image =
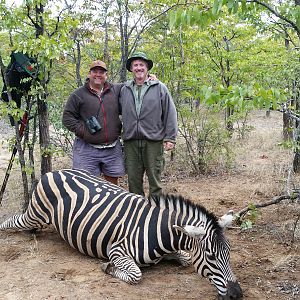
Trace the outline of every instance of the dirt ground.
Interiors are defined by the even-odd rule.
[[[163,262],[153,267],[143,268],[143,281],[134,287],[103,273],[100,269],[100,261],[83,255],[69,247],[51,228],[35,235],[22,232],[16,233],[0,232],[0,299],[10,300],[19,299],[137,299],[194,299],[207,300],[216,299],[216,290],[206,279],[198,276],[191,267],[185,268],[170,262]],[[182,195],[204,206],[219,216],[232,209],[236,212],[245,207],[250,203],[262,203],[270,200],[274,197],[286,193],[287,188],[300,188],[300,180],[295,177],[288,177],[291,157],[290,152],[279,147],[282,129],[282,114],[273,111],[268,119],[264,111],[253,113],[249,122],[255,129],[244,140],[235,146],[236,158],[232,170],[199,177],[176,176],[172,175],[172,165],[168,163],[164,180],[165,191]],[[281,300],[300,299],[300,221],[296,223],[300,213],[299,201],[284,201],[279,204],[260,209],[258,221],[252,229],[242,231],[238,228],[228,229],[226,233],[231,245],[231,256],[232,268],[244,292],[244,299],[263,299]],[[21,183],[17,170],[13,170],[0,210],[0,222],[11,215],[20,211],[22,199]],[[9,158],[6,143],[1,143],[0,148],[0,179],[2,183]],[[1,141],[9,135],[10,130],[2,122]]]

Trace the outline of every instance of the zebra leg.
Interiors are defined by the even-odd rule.
[[[128,256],[122,256],[124,257],[115,258],[113,262],[111,261],[107,263],[102,264],[101,268],[104,272],[122,280],[130,284],[136,284],[140,281],[142,277],[142,273],[140,269],[136,264],[132,258]]]
[[[104,272],[131,284],[135,284],[139,282],[142,277],[142,273],[140,269],[132,258],[126,254],[125,249],[119,244],[111,248],[109,255],[109,263],[102,264],[101,268]]]
[[[180,250],[179,251],[172,253],[165,255],[167,256],[162,257],[167,260],[175,260],[181,264],[183,266],[190,266],[192,264],[191,255],[187,252]]]

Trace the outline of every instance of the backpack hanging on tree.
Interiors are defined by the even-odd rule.
[[[37,78],[38,73],[38,69],[36,60],[27,56],[27,55],[20,52],[11,54],[11,60],[6,70],[6,74],[8,79],[8,83],[11,89],[12,100],[16,102],[18,108],[22,107],[21,106],[21,99],[23,95],[28,93],[32,84],[32,80]],[[7,87],[4,81],[4,84],[1,95],[2,101],[9,102],[7,91]],[[11,119],[12,126],[14,124]]]

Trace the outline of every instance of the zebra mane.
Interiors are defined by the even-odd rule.
[[[223,231],[222,227],[218,224],[218,219],[213,213],[208,211],[206,208],[199,204],[197,204],[188,199],[187,199],[180,195],[167,194],[157,195],[153,194],[149,199],[149,202],[153,205],[168,209],[172,209],[174,212],[185,209],[188,212],[192,211],[194,215],[200,214],[204,215],[207,219],[207,221],[210,221],[218,236],[223,235]]]

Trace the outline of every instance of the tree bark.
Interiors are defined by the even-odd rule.
[[[39,132],[41,157],[41,175],[51,171],[52,169],[52,156],[50,148],[50,142],[49,125],[48,110],[46,102],[46,97],[44,97],[41,100],[39,96],[37,102],[38,106],[39,118]],[[44,88],[45,90],[45,85]]]
[[[128,46],[129,41],[128,36],[128,22],[129,14],[128,1],[124,1],[124,5],[122,5],[122,1],[117,1],[118,6],[119,10],[119,26],[121,38],[121,47],[120,45],[121,51],[121,60],[120,77],[120,81],[124,83],[127,79],[127,75],[126,62],[129,55],[128,51],[129,47]],[[123,13],[123,6],[125,11]]]
[[[111,1],[109,1],[103,4],[104,10],[104,23],[103,25],[105,34],[104,37],[104,43],[103,54],[103,58],[104,62],[108,65],[110,64],[109,54],[108,43],[108,25],[107,21],[108,17],[108,10],[111,4]]]
[[[300,82],[297,81],[299,80],[295,80],[293,84],[293,97],[295,101],[294,103],[295,103],[296,112],[299,111],[300,107]],[[295,153],[293,163],[293,169],[295,173],[300,173],[300,152],[297,146],[295,149]],[[294,129],[294,141],[296,142],[296,146],[300,144],[300,123],[297,119],[295,122]]]
[[[42,76],[41,85],[43,88],[43,93],[40,97],[39,95],[37,101],[37,105],[39,120],[39,132],[40,144],[41,166],[41,175],[51,171],[52,169],[52,163],[51,161],[52,157],[50,149],[50,138],[49,127],[48,108],[46,103],[47,93],[47,73],[45,67],[41,69]],[[43,17],[44,7],[41,3],[35,7],[36,17],[36,21],[34,24],[36,31],[36,38],[44,34],[44,21]]]
[[[225,111],[225,116],[226,128],[229,132],[233,132],[233,124],[230,118],[233,115],[234,111],[232,107],[228,106]],[[222,72],[222,80],[224,85],[228,88],[230,85],[230,69],[231,71],[230,65],[230,61],[227,57],[226,59],[226,73]],[[234,38],[234,33],[232,37],[233,38],[228,39],[225,35],[223,38],[223,39],[225,43],[225,48],[226,52],[230,52],[230,46],[229,44],[231,39]],[[224,71],[224,66],[222,66],[222,70]]]
[[[293,122],[289,115],[285,113],[283,113],[283,137],[284,141],[292,140],[293,134],[292,135]]]
[[[76,77],[77,87],[81,87],[83,85],[82,80],[80,73],[81,59],[81,48],[79,38],[78,40],[76,35],[76,53],[77,55],[75,56],[76,68]]]

